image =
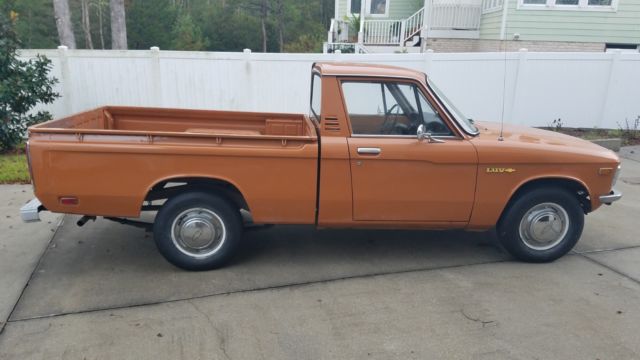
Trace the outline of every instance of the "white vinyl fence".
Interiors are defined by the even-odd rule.
[[[505,122],[538,126],[548,126],[554,119],[561,118],[564,126],[581,127],[617,128],[628,118],[630,122],[640,114],[640,54],[614,53],[538,53],[523,51],[511,53],[443,53],[396,54],[285,54],[190,52],[160,51],[156,49],[143,51],[74,50],[59,49],[55,50],[23,50],[20,55],[26,59],[41,53],[52,59],[54,66],[52,75],[60,80],[56,90],[62,95],[48,110],[58,117],[105,105],[121,105],[308,113],[311,64],[317,61],[340,61],[389,64],[425,71],[460,109],[470,117],[479,120],[500,121],[503,114]]]

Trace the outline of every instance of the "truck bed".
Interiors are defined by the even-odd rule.
[[[123,107],[103,107],[31,127],[29,131],[29,145],[30,162],[36,195],[49,211],[89,215],[138,217],[141,206],[152,188],[169,181],[182,182],[202,179],[227,184],[242,194],[256,223],[313,223],[315,219],[315,207],[317,188],[318,140],[314,125],[305,114],[288,114]],[[78,205],[66,205],[60,200],[66,197],[78,198]]]
[[[286,139],[292,137],[303,139],[316,139],[316,133],[312,124],[305,115],[297,114],[263,113],[174,109],[127,107],[102,107],[93,110],[37,125],[31,128],[31,132],[99,134],[141,134],[173,136],[196,136],[253,137]]]

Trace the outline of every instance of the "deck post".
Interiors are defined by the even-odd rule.
[[[68,47],[63,45],[57,47],[60,65],[61,79],[62,91],[63,107],[65,112],[64,116],[68,116],[73,112],[72,103],[71,81],[70,76],[71,75],[69,66],[68,61]]]
[[[150,48],[151,75],[151,80],[153,95],[153,102],[155,106],[159,107],[163,107],[162,90],[161,70],[160,68],[159,47],[155,46]]]
[[[431,7],[431,0],[424,0],[424,6],[423,21],[421,33],[421,37],[425,40],[426,40],[428,36],[430,23]]]
[[[404,43],[406,36],[406,20],[402,20],[401,23],[400,33],[399,46],[404,47]]]

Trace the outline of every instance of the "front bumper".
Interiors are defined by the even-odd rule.
[[[41,202],[36,198],[34,198],[20,208],[20,214],[23,222],[35,222],[40,221],[39,212],[45,209]]]
[[[610,193],[606,195],[601,195],[599,198],[600,202],[609,205],[614,202],[621,199],[622,195],[623,194],[615,189],[612,189]]]

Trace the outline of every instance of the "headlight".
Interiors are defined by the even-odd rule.
[[[611,187],[613,188],[615,186],[620,174],[621,170],[621,165],[619,165],[616,170],[614,174]]]

